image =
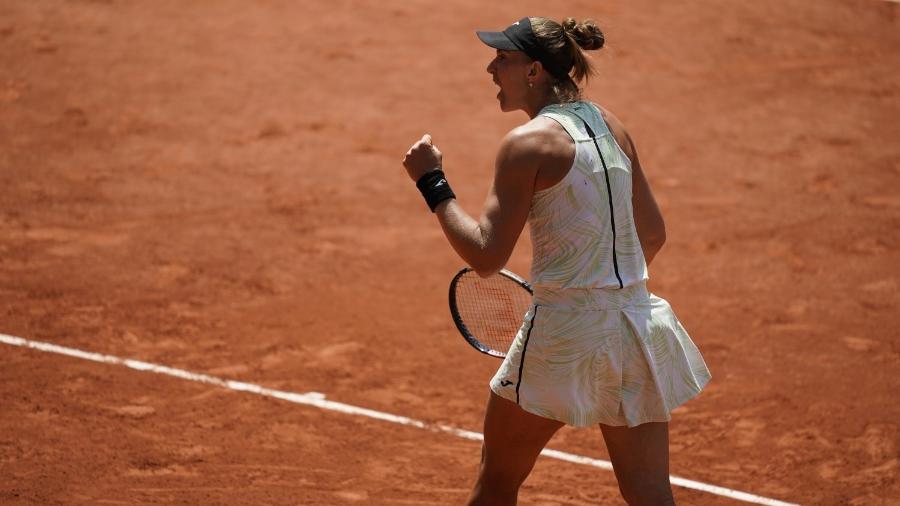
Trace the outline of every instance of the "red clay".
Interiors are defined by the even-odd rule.
[[[900,246],[900,4],[875,0],[717,2],[517,3],[514,8],[482,2],[142,2],[48,1],[0,3],[0,332],[302,392],[321,391],[334,400],[479,431],[490,376],[499,363],[475,353],[457,335],[447,312],[445,287],[460,264],[399,163],[403,153],[426,130],[441,147],[448,176],[464,205],[477,214],[489,184],[495,148],[503,134],[526,117],[499,113],[486,66],[491,56],[472,31],[502,27],[524,15],[595,17],[609,39],[586,95],[612,110],[629,126],[667,220],[669,241],[651,268],[651,288],[669,300],[701,349],[715,378],[703,395],[677,411],[671,426],[671,470],[676,475],[803,504],[888,504],[900,495],[898,476]],[[472,441],[5,345],[0,352],[0,504],[344,504],[461,504],[474,479],[480,448]],[[543,459],[522,491],[522,505],[621,504],[612,473]],[[563,430],[550,447],[605,459],[598,430]],[[677,488],[679,504],[731,504],[735,501]],[[526,274],[530,251],[525,237],[508,267]]]

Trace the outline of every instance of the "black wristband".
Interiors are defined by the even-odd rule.
[[[419,189],[432,212],[434,212],[437,205],[445,200],[455,198],[457,198],[449,185],[442,170],[438,169],[426,173],[420,177],[416,183],[417,188]]]

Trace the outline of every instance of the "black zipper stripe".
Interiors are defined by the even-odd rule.
[[[600,158],[603,167],[606,185],[608,193],[608,199],[612,231],[613,243],[612,247],[614,271],[619,284],[620,289],[624,287],[622,279],[620,275],[617,259],[616,244],[616,229],[614,213],[614,209],[610,182],[608,173],[608,169],[596,138],[595,134],[586,121],[582,119],[588,134],[590,135]]]
[[[534,325],[537,314],[537,310],[538,306],[535,306],[534,313],[532,317],[531,324],[526,335],[525,341],[523,345],[522,354],[520,360],[518,375],[515,392],[516,392],[516,403],[519,404],[519,392],[522,380],[522,376],[524,368],[524,362],[528,343],[530,339],[530,335]]]

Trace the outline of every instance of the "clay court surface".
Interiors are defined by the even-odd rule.
[[[671,430],[671,472],[678,476],[793,503],[864,505],[899,504],[900,326],[900,4],[875,0],[527,2],[454,1],[154,2],[6,0],[0,11],[0,333],[298,392],[322,392],[330,400],[480,432],[488,380],[500,362],[469,349],[452,325],[446,305],[446,285],[461,265],[399,163],[411,143],[428,131],[444,153],[445,169],[464,207],[478,214],[489,184],[496,146],[507,131],[527,118],[521,113],[501,114],[486,66],[493,54],[473,36],[476,29],[499,29],[526,14],[597,18],[609,44],[596,58],[600,72],[585,94],[615,112],[630,129],[667,221],[668,243],[651,267],[651,289],[671,302],[705,357],[714,378],[702,395],[675,412]],[[479,442],[130,369],[0,343],[0,504],[461,504],[469,492],[479,460]],[[520,495],[524,506],[622,504],[612,472],[542,457]],[[562,430],[548,447],[607,460],[598,430]],[[675,486],[679,505],[747,504]],[[508,267],[527,275],[530,251],[526,232]]]

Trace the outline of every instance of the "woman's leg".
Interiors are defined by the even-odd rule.
[[[675,505],[669,480],[668,449],[668,423],[645,423],[632,428],[600,425],[622,496],[630,506],[652,506]]]
[[[482,449],[482,459],[478,479],[469,501],[469,506],[507,506],[516,504],[518,490],[532,469],[538,455],[555,432],[565,424],[523,411],[517,404],[500,397],[491,392],[486,411],[484,426],[484,443]]]

